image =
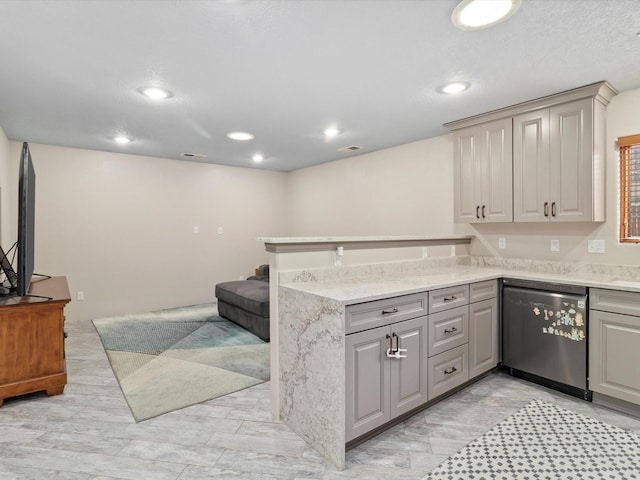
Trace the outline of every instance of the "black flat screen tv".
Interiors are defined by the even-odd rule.
[[[22,149],[19,168],[18,229],[17,252],[17,283],[16,294],[23,297],[27,294],[32,276],[34,272],[34,248],[35,226],[35,191],[36,177],[29,149],[28,143],[24,141]]]

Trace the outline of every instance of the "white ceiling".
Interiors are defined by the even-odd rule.
[[[0,125],[12,140],[180,159],[183,152],[205,154],[211,163],[287,171],[444,134],[444,123],[606,79],[619,91],[640,87],[640,5],[639,0],[523,0],[519,11],[506,22],[485,31],[458,31],[449,20],[458,0],[223,0],[215,1],[123,0],[0,0]],[[138,87],[158,84],[173,91],[175,97],[156,103],[138,94]],[[437,93],[436,88],[450,80],[470,81],[471,89],[455,97]],[[227,131],[246,130],[256,135],[253,141],[239,144],[226,138]],[[344,132],[330,141],[323,138],[322,130],[334,124]],[[113,135],[125,133],[136,139],[125,147],[112,142]],[[341,153],[336,149],[353,144],[364,147],[358,153]],[[256,166],[250,158],[257,151],[266,159]]]

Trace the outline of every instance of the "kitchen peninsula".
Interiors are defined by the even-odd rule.
[[[447,393],[447,389],[432,388],[431,360],[439,356],[430,353],[433,334],[426,318],[439,315],[437,293],[462,292],[443,296],[457,306],[446,311],[474,312],[473,305],[485,302],[496,305],[496,280],[506,276],[636,292],[640,292],[640,284],[631,280],[639,276],[637,267],[573,264],[468,256],[469,236],[446,237],[412,237],[404,247],[399,240],[408,237],[389,237],[354,241],[366,246],[367,252],[352,252],[356,259],[350,264],[349,238],[331,239],[262,239],[271,253],[271,267],[278,277],[272,286],[272,350],[272,370],[272,392],[278,395],[274,404],[275,413],[312,446],[340,468],[344,468],[346,445],[359,435],[346,405],[353,394],[353,372],[349,375],[349,339],[361,333],[417,320],[422,326],[410,325],[412,334],[403,337],[402,329],[390,328],[384,348],[390,347],[386,357],[405,354],[399,348],[410,345],[420,351],[417,369],[423,373],[414,386],[416,403],[408,403],[408,409],[398,414],[405,415],[430,404]],[[455,390],[492,369],[499,361],[497,353],[474,374],[469,375],[470,352],[474,347],[473,329],[467,316],[467,328],[472,334],[448,350],[454,363],[443,372],[455,376],[464,370],[467,375],[450,387]],[[496,321],[489,335],[483,336],[481,348],[488,352],[497,351],[499,333]],[[367,321],[371,304],[385,319],[373,318],[373,322],[359,330],[358,319]],[[396,256],[402,260],[391,260],[386,248],[400,249]],[[432,251],[442,254],[443,249],[449,253],[432,258]],[[497,312],[488,309],[488,319]],[[304,251],[305,242],[311,246],[310,251]]]

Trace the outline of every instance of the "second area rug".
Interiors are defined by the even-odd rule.
[[[496,425],[488,432],[472,442],[428,474],[423,480],[604,480],[631,480],[640,478],[640,438],[634,434],[583,415],[535,399],[510,417]]]

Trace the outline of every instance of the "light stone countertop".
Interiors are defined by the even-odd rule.
[[[636,292],[640,292],[640,281],[613,277],[609,274],[532,272],[524,270],[494,268],[475,266],[447,266],[449,267],[435,268],[423,273],[403,272],[391,274],[331,280],[283,283],[280,286],[334,300],[344,305],[353,304],[463,284],[501,278],[513,278],[618,290]]]

